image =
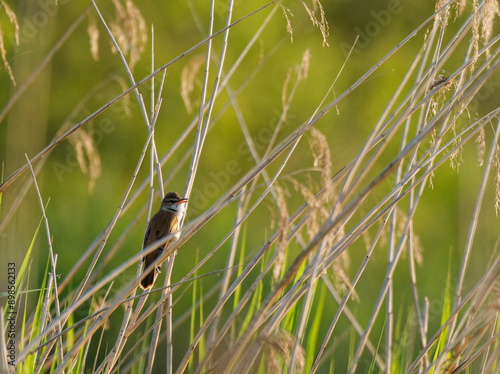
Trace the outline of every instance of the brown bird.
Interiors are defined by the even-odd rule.
[[[156,250],[143,257],[144,267],[145,271],[150,264],[154,262],[170,244],[179,238],[179,223],[184,211],[179,205],[188,201],[188,198],[182,198],[175,192],[168,192],[162,201],[160,209],[151,219],[148,226],[144,240],[143,249],[152,243],[159,240],[163,237],[177,231],[177,234],[173,235],[166,243],[157,247]],[[151,288],[161,268],[161,264],[149,272],[146,277],[142,279],[140,284],[141,288],[145,290]]]

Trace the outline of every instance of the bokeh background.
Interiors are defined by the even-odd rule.
[[[64,130],[85,118],[131,85],[117,54],[113,52],[108,37],[89,2],[64,0],[4,1],[17,15],[20,29],[19,45],[15,43],[15,28],[0,6],[0,22],[6,53],[16,84],[10,79],[5,63],[0,70],[0,157],[4,179],[26,163],[25,153],[32,158]],[[299,85],[284,130],[278,140],[309,118],[343,67],[332,91],[338,96],[434,12],[435,3],[406,0],[372,1],[322,1],[330,33],[324,41],[319,29],[313,25],[300,1],[285,1],[294,36],[287,32],[283,10],[277,11],[230,81],[231,90],[236,90],[250,78],[236,100],[261,155],[267,147],[269,136],[282,111],[282,92],[289,70],[295,72],[307,50],[310,56],[308,75]],[[61,280],[111,219],[120,202],[148,134],[134,96],[128,95],[82,128],[94,143],[83,151],[85,171],[77,161],[77,141],[66,140],[44,157],[37,178],[47,209],[54,249],[58,256],[57,270]],[[414,227],[424,259],[417,269],[420,291],[431,301],[431,332],[439,325],[447,276],[456,277],[481,175],[473,142],[464,147],[459,166],[445,165],[432,179],[433,188],[427,188],[417,213]],[[424,41],[425,28],[315,126],[327,137],[334,174],[355,156]],[[126,27],[136,28],[137,50],[126,54],[129,59],[135,53],[134,77],[137,82],[150,73],[150,27],[154,26],[154,64],[157,69],[207,37],[209,2],[186,1],[136,2],[137,22]],[[205,143],[186,218],[188,223],[212,204],[254,165],[233,109],[226,107],[228,95],[222,92],[213,111],[218,114]],[[161,108],[155,130],[155,139],[160,158],[172,145],[198,112],[205,50],[203,46],[167,68]],[[41,218],[41,210],[33,186],[13,212],[13,203],[30,177],[27,171],[2,193],[0,245],[2,267],[6,261],[22,262]],[[214,248],[234,222],[235,203],[212,219],[178,252],[172,279],[179,280],[208,249]],[[319,188],[321,183],[306,134],[278,183],[286,191],[289,213],[301,205],[304,199],[286,176],[297,170],[305,170],[295,179]],[[386,271],[386,252],[377,250],[366,274],[372,279],[358,284],[359,300],[348,304],[365,324]],[[271,199],[254,213],[247,222],[244,244],[249,251],[260,248],[277,219]],[[270,12],[272,6],[232,27],[225,65],[231,67]],[[165,189],[183,192],[190,157],[185,157],[195,139],[192,131],[163,167],[163,176],[180,167]],[[117,254],[101,269],[104,274],[140,250],[146,218],[144,214],[120,245]],[[29,289],[40,289],[49,248],[42,228],[36,238],[30,264]],[[476,245],[492,248],[498,236],[498,219],[491,203],[481,218]],[[471,103],[471,117],[485,113],[498,105],[499,76]],[[107,243],[111,247],[148,199],[146,188],[117,224]],[[14,93],[27,81],[79,16],[83,18],[12,106],[7,106]],[[492,252],[474,252],[464,286],[474,283],[481,276]],[[359,241],[350,248],[346,274],[352,279],[366,252],[366,243]],[[224,268],[229,242],[204,266],[201,274]],[[233,20],[243,17],[266,2],[236,0]],[[188,321],[175,334],[177,351],[184,352],[189,344]],[[98,5],[106,21],[117,20],[116,2],[102,0]],[[104,341],[114,341],[123,313],[119,310],[104,336]],[[214,30],[224,27],[226,3],[217,0]],[[182,100],[183,77],[191,68],[194,89]],[[409,281],[407,268],[396,269],[395,284],[405,288]],[[174,316],[190,308],[192,297],[190,289],[174,311]],[[462,52],[450,59],[442,74],[447,75],[462,63]],[[135,276],[135,268],[131,268],[115,280],[115,290]],[[410,310],[411,295],[395,291],[402,310]],[[333,356],[342,373],[342,358],[350,354],[341,344]],[[334,313],[338,304],[325,297],[325,314]],[[218,276],[203,278],[201,289],[209,289]],[[149,168],[145,162],[137,178],[140,183],[148,176]],[[388,162],[397,150],[397,141],[380,161]],[[146,84],[139,89],[148,103],[150,86]],[[358,34],[360,38],[347,63],[345,59]],[[215,52],[221,48],[221,36],[213,40]],[[88,29],[100,32],[92,44]],[[163,355],[157,355],[158,368],[164,368]],[[83,278],[86,268],[81,268],[73,279]],[[384,327],[382,320],[373,335],[378,336]],[[493,186],[487,192],[488,201],[493,201]],[[268,167],[271,176],[280,163]],[[215,304],[213,299],[204,306],[207,311]],[[450,20],[449,35],[457,28]],[[37,299],[34,292],[28,311]],[[152,210],[160,205],[157,197]],[[85,316],[88,305],[80,311]]]

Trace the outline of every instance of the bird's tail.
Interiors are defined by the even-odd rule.
[[[154,269],[150,271],[146,277],[142,279],[140,285],[143,290],[147,290],[147,289],[151,288],[155,280],[156,271]]]

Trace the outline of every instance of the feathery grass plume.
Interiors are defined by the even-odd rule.
[[[483,127],[479,131],[477,136],[475,140],[477,152],[477,160],[478,166],[482,166],[484,162],[485,151],[486,149],[485,136],[485,132]]]
[[[17,85],[15,77],[7,57],[7,50],[6,52],[3,36],[3,29],[0,23],[0,54],[6,70],[9,75],[9,77],[14,86]],[[19,44],[20,28],[16,14],[12,10],[3,0],[0,3],[0,8],[4,8],[6,14],[10,22],[14,27],[14,31],[15,41],[18,46]]]
[[[310,65],[310,60],[311,56],[309,48],[307,48],[304,52],[302,56],[302,60],[299,68],[298,77],[299,80],[307,79]]]
[[[69,140],[75,151],[77,161],[80,168],[84,174],[88,175],[89,181],[88,187],[90,192],[92,191],[95,184],[95,182],[101,171],[101,160],[97,149],[91,136],[83,129],[78,129]]]
[[[463,147],[458,146],[461,142],[461,136],[456,134],[456,127],[454,123],[451,127],[451,131],[454,138],[452,145],[457,149],[451,154],[450,159],[450,164],[451,168],[457,172],[458,172],[460,166],[463,161]]]
[[[498,299],[498,286],[500,279],[500,269],[498,258],[477,285],[475,292],[469,304],[462,306],[458,324],[450,340],[443,345],[436,353],[434,360],[430,363],[429,368],[434,367],[436,371],[453,372],[461,372],[468,367],[484,352],[481,373],[491,373],[491,363],[495,361],[498,366],[498,355],[488,353],[497,349],[500,336],[498,329],[498,317],[500,310]],[[484,349],[489,347],[489,350]]]
[[[434,189],[433,180],[434,176],[434,172],[432,171],[429,176],[428,180],[428,184],[429,188]],[[431,132],[430,137],[430,142],[432,145],[437,144],[436,141],[436,132],[435,130]]]
[[[290,40],[293,44],[293,30],[289,16],[294,17],[294,16],[290,10],[290,9],[287,8],[280,4],[280,6],[282,10],[283,17],[285,18],[286,22],[286,30],[287,32],[290,36]]]
[[[310,148],[314,159],[313,165],[320,169],[321,185],[327,188],[331,185],[331,176],[332,164],[331,159],[330,148],[326,138],[317,128],[311,128]]]
[[[96,61],[100,60],[99,59],[99,31],[95,17],[91,16],[88,19],[87,34],[88,32],[90,47],[90,51],[92,58]]]
[[[282,92],[281,97],[281,104],[283,109],[285,108],[287,103],[288,99],[287,91],[289,83],[291,78],[291,74],[293,69],[293,67],[289,67],[286,74],[283,84],[281,92]]]
[[[441,29],[444,33],[444,31],[448,25],[448,23],[452,9],[453,6],[456,5],[454,1],[449,2],[449,0],[438,0],[436,1],[435,10],[436,12],[440,10],[440,9],[444,7],[444,10],[443,10],[437,14],[434,20],[436,26],[438,23],[441,27]]]
[[[465,9],[466,3],[467,5],[467,0],[460,0],[460,3],[458,5],[458,14],[461,15]]]
[[[9,20],[14,27],[14,36],[16,44],[19,45],[20,29],[17,16],[13,10],[9,7],[5,1],[1,0],[0,3],[0,8],[4,8],[7,16]],[[2,30],[1,26],[0,28],[0,32]]]
[[[345,295],[347,291],[351,291],[351,299],[359,303],[362,301],[355,287],[352,283],[346,271],[348,270],[350,259],[347,254],[343,253],[339,257],[337,261],[333,262],[330,268],[330,271],[326,272],[325,276],[331,281],[339,295]]]
[[[133,69],[145,47],[147,39],[147,33],[145,21],[140,11],[131,0],[125,0],[125,6],[121,4],[120,0],[111,0],[115,7],[115,19],[109,22],[110,28],[122,52],[129,57],[128,66]],[[116,53],[116,49],[112,46],[112,51]]]
[[[499,5],[497,0],[485,0],[483,4],[481,18],[482,22],[481,35],[483,40],[483,44],[487,44],[490,40],[492,33],[494,24],[494,20],[496,16],[500,16],[500,10]]]
[[[132,117],[131,102],[131,97],[132,96],[128,95],[121,100],[120,101],[119,106],[120,104],[120,109],[118,110],[123,111],[127,119]],[[115,81],[120,87],[122,91],[125,91],[128,87],[127,83],[125,79],[118,75],[112,75],[110,79],[112,80],[110,81]]]
[[[99,176],[101,171],[101,161],[98,149],[91,135],[92,132],[85,129],[79,129],[68,139],[75,152],[78,164],[83,173],[89,176],[89,191],[92,191],[96,180]],[[77,115],[79,115],[83,109],[95,96],[95,94],[101,90],[111,82],[116,82],[122,89],[126,89],[127,85],[123,78],[113,75],[110,79],[102,82],[93,88],[94,89],[78,103],[76,105],[56,134],[57,138],[74,125],[73,121]],[[120,111],[130,118],[131,114],[130,103],[130,97],[126,96],[118,105],[120,105]],[[61,171],[64,173],[66,169],[70,165],[65,165]]]
[[[329,28],[328,23],[326,19],[323,7],[319,0],[313,0],[313,9],[310,9],[307,5],[303,0],[298,0],[304,7],[309,16],[310,20],[314,26],[319,28],[323,39],[323,46],[329,46],[328,41],[327,43],[327,38],[329,34]],[[319,9],[320,14],[319,21],[315,14],[315,11]]]
[[[321,178],[320,188],[324,188],[324,192],[320,197],[316,198],[310,187],[307,186],[294,178],[288,178],[296,190],[300,192],[310,208],[305,224],[308,237],[308,241],[312,240],[318,232],[322,223],[330,216],[331,206],[335,193],[331,179],[325,180]],[[357,300],[358,295],[353,288],[346,272],[349,268],[350,264],[350,257],[348,251],[343,251],[338,257],[336,261],[332,263],[327,274],[328,277],[339,291],[344,294],[347,289],[352,289],[354,299]],[[311,134],[315,134],[310,140],[310,148],[314,158],[315,166],[319,166],[322,177],[328,176],[330,172],[331,162],[329,152],[329,148],[324,148],[327,144],[326,139],[320,131],[313,128]],[[322,241],[325,248],[332,248],[335,242],[345,236],[344,226],[340,225],[334,230],[323,237]],[[318,186],[313,179],[308,182],[310,186]]]
[[[315,198],[314,194],[309,187],[294,178],[289,178],[289,180],[297,191],[301,193],[310,208],[310,212],[307,219],[306,224],[306,230],[310,240],[316,233],[319,228],[318,215],[319,210],[321,206],[320,202]]]
[[[325,220],[330,214],[330,205],[333,200],[335,194],[335,190],[332,181],[332,162],[329,144],[326,137],[322,132],[315,128],[312,128],[310,132],[311,136],[309,139],[309,146],[313,159],[313,166],[319,169],[320,177],[320,183],[319,187],[324,189],[324,191],[318,202],[317,209],[318,207],[322,215],[321,220]],[[312,193],[309,191],[303,190],[304,197],[311,197]]]
[[[181,74],[180,87],[180,91],[181,97],[188,113],[192,113],[193,102],[189,95],[193,92],[195,86],[195,82],[197,87],[201,88],[201,80],[196,78],[198,73],[204,65],[205,59],[203,55],[197,55],[190,58],[183,68]],[[199,105],[199,99],[198,97],[194,104]]]
[[[479,47],[480,33],[479,29],[480,23],[480,14],[478,11],[478,4],[477,0],[473,0],[472,5],[473,9],[472,30],[473,52],[473,62],[470,66],[470,71],[471,75],[474,72],[475,66],[479,56]]]
[[[262,356],[261,360],[266,373],[279,373],[283,372],[283,368],[287,368],[287,364],[290,360],[290,354],[295,342],[294,338],[286,330],[280,330],[279,332],[269,335],[260,334],[250,347],[248,351],[249,353],[248,357],[252,357],[253,352],[256,348],[262,352]],[[296,373],[303,373],[305,351],[300,345],[299,348],[296,352]],[[247,371],[249,366],[243,366],[240,371],[236,368],[236,372]],[[243,355],[241,361],[247,363],[246,355]]]
[[[313,206],[315,210],[311,212],[310,219],[308,223],[308,232],[310,240],[316,235],[319,229],[319,222],[323,222],[330,216],[331,205],[336,193],[332,180],[332,162],[331,158],[330,147],[326,138],[322,132],[312,127],[309,145],[313,158],[313,166],[319,168],[321,185],[319,186],[325,190],[320,198],[319,197]],[[331,266],[332,272],[331,280],[340,292],[343,293],[348,289],[352,289],[349,279],[346,273],[349,267],[350,261],[349,253],[345,250]],[[333,247],[334,243],[345,235],[344,229],[344,225],[339,225],[335,230],[326,235],[323,239],[323,245],[327,248]],[[302,189],[303,193],[307,195],[311,198],[312,193],[306,189]],[[353,289],[353,294],[356,300],[357,294]]]

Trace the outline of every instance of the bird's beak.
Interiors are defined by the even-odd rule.
[[[180,199],[180,200],[175,203],[178,204],[184,203],[188,201],[188,198],[184,198]]]

